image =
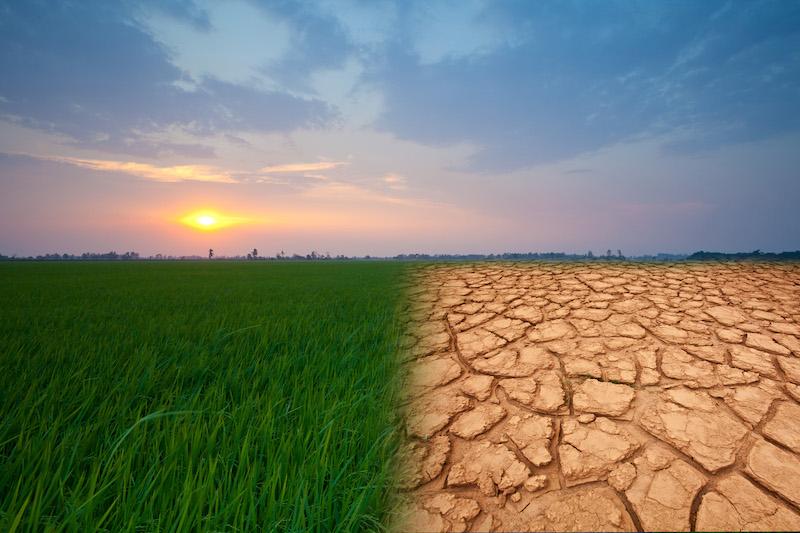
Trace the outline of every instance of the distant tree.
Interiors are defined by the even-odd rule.
[[[611,258],[612,256],[612,250],[610,249],[608,249],[606,255],[607,258]]]
[[[587,253],[587,258],[592,259],[594,258],[594,255],[592,251],[590,249]]]
[[[253,258],[251,253],[248,253],[246,257],[247,257],[247,260],[251,260]]]
[[[214,253],[213,249],[210,248],[208,252],[208,259],[212,259],[214,257]]]
[[[256,248],[255,247],[252,251],[252,257],[253,259],[257,259],[258,257],[258,252]]]
[[[621,259],[623,258],[623,257],[622,253],[620,249],[618,249],[617,252],[617,257]]]

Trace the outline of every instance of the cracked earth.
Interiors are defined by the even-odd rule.
[[[406,355],[408,374],[404,407],[407,438],[402,453],[401,504],[396,528],[411,531],[505,531],[576,530],[629,531],[800,530],[800,267],[789,264],[486,264],[440,265],[419,269],[412,292]]]

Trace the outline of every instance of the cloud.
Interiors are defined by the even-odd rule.
[[[331,69],[337,70],[344,66],[348,60],[359,54],[359,48],[348,35],[344,25],[352,20],[347,5],[343,2],[280,2],[257,0],[254,3],[267,12],[268,16],[278,18],[290,28],[290,44],[280,60],[261,67],[262,74],[294,93],[313,95],[319,95],[312,81],[314,74],[320,70]],[[374,8],[375,2],[358,4],[358,10]],[[377,9],[378,16],[386,16],[385,10]],[[374,20],[370,20],[369,27],[375,28]]]
[[[708,211],[713,210],[716,206],[707,202],[691,201],[685,201],[683,202],[629,202],[618,205],[617,208],[619,212],[626,215],[645,216],[686,216]]]
[[[68,141],[63,144],[74,146],[83,149],[90,149],[108,152],[124,153],[131,156],[145,158],[156,158],[174,156],[178,156],[195,159],[216,159],[216,151],[214,147],[201,143],[188,143],[172,142],[164,140],[151,140],[136,136],[138,137],[114,138],[96,140]]]
[[[159,147],[146,146],[147,135],[173,128],[181,128],[197,136],[246,131],[286,133],[302,127],[315,127],[329,123],[336,118],[335,109],[318,99],[294,95],[278,87],[254,87],[200,75],[194,80],[173,64],[170,51],[134,21],[128,3],[62,3],[15,2],[4,4],[0,28],[0,71],[14,74],[0,76],[0,117],[10,118],[26,126],[68,136],[76,146],[141,156],[146,150],[149,156],[159,156]],[[173,11],[178,14],[187,12],[187,2],[174,2]],[[198,150],[196,146],[173,146],[172,151]],[[202,26],[202,15],[192,11],[192,19]]]
[[[34,157],[38,159],[50,160],[96,171],[115,172],[127,174],[149,180],[164,182],[171,182],[194,181],[220,183],[235,183],[239,181],[233,177],[232,173],[214,167],[203,165],[189,165],[157,166],[149,164],[125,161],[102,160],[92,159],[84,159],[69,157]]]
[[[383,182],[386,183],[389,188],[395,190],[403,190],[407,188],[407,179],[403,176],[396,174],[386,174],[382,179]]]
[[[426,63],[400,38],[389,45],[386,59],[375,63],[368,79],[383,91],[384,111],[376,127],[405,139],[436,146],[468,142],[482,148],[464,168],[480,172],[504,172],[569,158],[614,144],[681,130],[695,132],[687,144],[675,148],[682,151],[703,150],[729,144],[761,140],[800,130],[800,57],[797,52],[800,47],[800,4],[775,2],[747,3],[726,11],[720,1],[661,4],[562,2],[492,3],[481,12],[482,24],[503,24],[517,37],[503,46],[464,55],[448,53],[445,59]],[[406,34],[414,37],[413,27]]]
[[[378,192],[350,183],[338,181],[330,181],[311,187],[303,193],[306,197],[324,199],[331,199],[339,201],[350,201],[359,203],[378,204],[386,204],[417,208],[440,208],[444,207],[453,208],[447,204],[421,198],[392,196]]]
[[[7,2],[0,23],[0,70],[12,74],[0,77],[0,115],[26,126],[70,137],[72,145],[142,158],[176,155],[211,158],[226,147],[210,146],[215,138],[315,130],[334,135],[337,128],[362,127],[428,146],[467,145],[477,148],[472,158],[455,166],[472,172],[503,173],[592,152],[614,144],[681,131],[692,133],[666,148],[683,154],[800,131],[800,31],[800,3],[755,2],[731,6],[721,0],[672,3],[502,2],[462,1],[456,14],[447,3],[410,2],[235,2],[227,10],[208,0],[135,0],[121,3],[95,2],[55,3]],[[184,143],[153,142],[154,134],[178,131]]]
[[[200,6],[196,4],[194,0],[139,0],[139,5],[134,7],[139,7],[144,10],[151,9],[162,14],[184,21],[198,30],[210,30],[212,26],[208,12]]]
[[[421,64],[426,65],[454,59],[473,58],[513,44],[520,40],[521,30],[512,25],[496,24],[486,16],[491,6],[489,2],[482,0],[435,1],[414,3],[408,14],[412,21],[413,46]]]
[[[245,84],[256,82],[265,83],[261,69],[281,59],[289,51],[291,31],[287,24],[249,2],[239,0],[223,2],[202,2],[204,8],[203,12],[208,22],[207,26],[198,26],[190,17],[166,11],[154,4],[137,19],[156,41],[163,43],[170,52],[171,62],[195,80],[211,77],[232,83]]]
[[[406,7],[404,3],[398,3],[391,0],[378,0],[367,2],[356,0],[319,0],[316,11],[324,13],[336,22],[332,26],[337,27],[358,47],[364,49],[371,49],[381,46],[384,42],[393,38],[393,33],[398,26],[401,11]]]
[[[266,166],[260,169],[261,172],[266,173],[298,173],[322,171],[336,168],[343,165],[347,165],[347,162],[331,161],[325,161],[327,162],[305,163],[296,163],[268,166]]]
[[[340,182],[328,182],[329,177],[314,171],[329,170],[349,163],[334,161],[328,162],[287,164],[265,167],[256,172],[231,170],[209,165],[198,165],[192,164],[163,166],[130,161],[95,159],[60,156],[48,156],[23,153],[0,153],[0,155],[19,156],[27,158],[66,164],[95,171],[123,173],[148,180],[163,182],[174,182],[193,181],[217,183],[266,183],[276,185],[289,185],[303,189],[313,189],[317,183],[326,182],[331,190],[345,190],[348,185]],[[301,174],[307,181],[298,181],[294,175],[291,179],[270,176],[266,174],[296,174]]]

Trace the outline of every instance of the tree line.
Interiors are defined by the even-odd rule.
[[[672,254],[662,253],[651,255],[625,256],[620,249],[615,253],[610,249],[604,254],[595,255],[592,251],[582,254],[573,254],[562,252],[513,252],[494,254],[425,254],[415,253],[390,256],[349,256],[341,254],[333,256],[328,252],[323,253],[312,251],[304,255],[295,253],[287,254],[282,250],[270,256],[261,256],[257,248],[253,248],[245,253],[231,256],[218,256],[213,249],[209,249],[207,255],[185,255],[177,256],[158,253],[150,256],[143,256],[134,251],[119,253],[113,251],[101,253],[87,252],[80,254],[54,253],[32,256],[7,256],[0,253],[0,261],[26,260],[31,261],[91,261],[182,260],[191,261],[214,260],[274,261],[388,260],[409,261],[475,261],[488,260],[511,261],[534,260],[561,261],[743,261],[755,260],[772,261],[800,260],[800,251],[789,251],[778,253],[765,253],[758,250],[751,252],[728,253],[699,251],[692,254]]]

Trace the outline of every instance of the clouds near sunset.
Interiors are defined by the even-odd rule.
[[[799,248],[800,219],[797,211],[800,117],[800,3],[785,1],[570,2],[558,1],[403,2],[210,0],[45,2],[0,0],[0,153],[1,211],[37,197],[37,206],[16,214],[15,227],[40,227],[35,211],[49,201],[49,217],[64,210],[61,198],[41,199],[34,182],[57,189],[69,182],[94,187],[69,201],[90,212],[98,195],[122,205],[135,196],[143,206],[182,197],[198,203],[246,204],[248,210],[308,211],[312,202],[319,232],[245,234],[235,227],[225,233],[231,252],[258,238],[301,252],[322,240],[341,253],[368,253],[617,249],[632,252]],[[393,229],[386,239],[350,226],[331,234],[324,220],[338,220],[345,205],[355,220],[381,228],[381,206],[391,206],[419,223]],[[1,214],[0,252],[43,253],[45,245],[13,234]],[[451,227],[480,219],[486,229],[455,238]],[[94,249],[106,242],[88,236],[74,241],[77,248]],[[149,229],[154,244],[162,237]]]

